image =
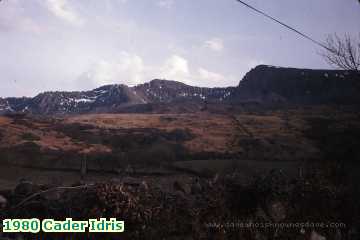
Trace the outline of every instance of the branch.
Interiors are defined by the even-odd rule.
[[[26,198],[16,205],[17,206],[11,207],[14,209],[19,207],[26,203],[28,201],[34,198],[43,194],[44,194],[55,191],[60,190],[72,190],[88,188],[88,187],[94,185],[92,184],[86,184],[88,185],[83,185],[72,187],[58,187],[49,189],[35,193]]]
[[[340,38],[337,34],[332,34],[334,35],[329,35],[327,39],[325,44],[327,48],[327,51],[321,54],[326,61],[331,65],[333,65],[341,69],[359,71],[360,67],[360,33],[359,36],[359,42],[357,43],[347,34],[345,34],[344,39]]]

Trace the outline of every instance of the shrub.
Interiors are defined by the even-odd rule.
[[[159,141],[145,147],[140,150],[135,150],[128,152],[129,160],[130,162],[138,164],[143,164],[153,166],[158,166],[170,164],[175,161],[182,159],[182,153],[184,153],[183,148],[179,145],[167,143],[162,141]]]
[[[27,132],[29,133],[25,133],[22,135],[22,139],[28,141],[39,141],[40,139],[40,137],[31,133]]]

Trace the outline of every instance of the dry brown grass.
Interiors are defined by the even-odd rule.
[[[35,136],[40,139],[34,140],[32,141],[41,147],[40,148],[45,150],[64,151],[70,151],[86,153],[99,152],[103,152],[107,153],[112,151],[106,146],[95,144],[88,144],[77,141],[75,141],[69,137],[51,128],[55,128],[50,124],[39,123],[34,120],[27,119],[26,121],[30,121],[33,126],[29,126],[17,123],[12,122],[11,118],[4,117],[0,117],[0,129],[3,135],[2,139],[0,143],[0,147],[11,147],[22,144],[28,140],[23,138],[24,134],[30,134]]]
[[[65,120],[66,123],[76,123],[89,124],[97,127],[111,129],[118,129],[123,128],[127,129],[136,128],[154,128],[167,131],[171,131],[177,129],[188,129],[195,137],[184,144],[186,148],[193,152],[218,152],[222,153],[235,151],[229,144],[229,140],[233,138],[235,133],[235,126],[233,121],[229,116],[201,113],[197,114],[108,114],[86,115],[71,117]]]
[[[22,135],[29,132],[41,139],[35,141],[41,148],[60,151],[69,151],[82,153],[111,152],[113,146],[102,142],[107,130],[126,130],[127,134],[137,133],[147,135],[148,131],[155,136],[154,129],[170,133],[176,130],[184,130],[191,133],[191,137],[175,144],[181,144],[191,154],[202,157],[201,153],[218,153],[224,156],[242,156],[247,159],[253,158],[298,159],[310,157],[317,153],[317,146],[308,138],[304,134],[309,128],[307,117],[321,116],[326,118],[329,114],[343,116],[347,115],[330,109],[294,109],[276,111],[230,114],[214,114],[203,112],[180,114],[93,114],[67,117],[53,121],[38,121],[31,119],[24,119],[31,124],[14,123],[10,118],[0,117],[0,130],[3,136],[0,143],[0,147],[7,147],[23,143]],[[73,130],[68,125],[74,127],[75,130],[88,136],[99,134],[98,142],[91,142],[84,138],[76,138],[77,131],[72,135],[57,128],[56,124],[66,129]],[[82,130],[80,125],[90,125],[94,127]],[[140,145],[139,151],[143,150]]]
[[[1,117],[0,115],[0,126],[3,126],[8,124],[12,121],[10,119],[6,117]]]
[[[291,135],[293,136],[298,133],[293,128],[290,132],[289,126],[290,128],[290,119],[287,123],[283,117],[275,115],[268,116],[250,115],[239,115],[235,117],[241,125],[242,124],[249,132],[255,136],[262,137],[270,137],[276,135],[287,135],[287,136]],[[303,126],[297,126],[297,128],[303,128]]]

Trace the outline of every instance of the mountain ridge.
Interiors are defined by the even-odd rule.
[[[234,89],[233,87],[225,88],[206,88],[190,86],[180,82],[169,80],[155,79],[149,82],[132,87],[121,84],[116,84],[106,85],[87,91],[50,91],[41,93],[32,98],[0,98],[0,113],[5,114],[15,112],[26,112],[34,114],[46,115],[59,114],[74,114],[91,113],[118,112],[131,106],[154,104],[190,101],[199,102],[203,102],[208,99],[211,101],[222,101],[227,98]]]
[[[183,104],[190,103],[201,106],[208,103],[231,104],[245,103],[250,102],[260,104],[277,104],[281,103],[292,104],[316,104],[343,103],[347,104],[360,103],[360,74],[355,72],[339,70],[321,70],[277,67],[266,65],[259,65],[248,72],[240,82],[238,86],[233,87],[213,88],[191,86],[179,81],[155,79],[148,82],[131,87],[123,84],[114,84],[106,85],[87,91],[50,91],[41,93],[32,98],[0,98],[0,114],[4,114],[17,112],[47,115],[80,114],[91,113],[140,112],[155,108],[160,104]]]

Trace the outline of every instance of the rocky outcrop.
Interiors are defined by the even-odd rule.
[[[232,95],[231,100],[237,102],[279,103],[314,104],[323,104],[332,103],[343,104],[360,103],[360,74],[356,72],[336,70],[317,70],[307,69],[285,68],[276,67],[272,66],[260,65],[248,72],[240,83],[235,93]]]

